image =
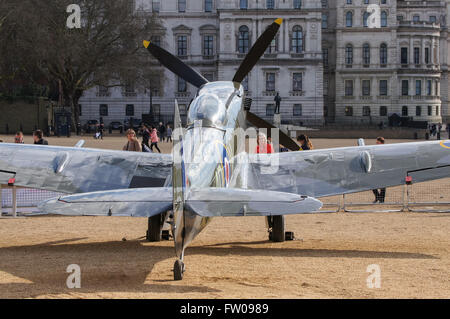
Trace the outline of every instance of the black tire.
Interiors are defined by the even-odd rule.
[[[184,271],[184,265],[182,261],[178,259],[176,262],[175,261],[173,272],[174,270],[174,279],[175,281],[179,281],[183,279]]]
[[[148,221],[147,240],[150,242],[160,242],[162,239],[162,229],[163,225],[162,214],[154,216],[153,216],[148,219]]]
[[[272,233],[271,240],[274,242],[284,242],[285,240],[285,229],[284,216],[273,216],[272,219]]]

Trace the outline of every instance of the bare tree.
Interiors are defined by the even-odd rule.
[[[22,0],[18,3],[14,0],[0,0],[6,6],[14,12],[4,18],[0,35],[0,41],[7,39],[7,53],[1,54],[3,61],[13,58],[19,70],[24,71],[29,81],[40,83],[44,78],[49,84],[61,82],[62,86],[64,104],[72,110],[74,124],[79,122],[79,114],[78,101],[85,91],[99,85],[104,86],[117,86],[130,80],[138,86],[148,86],[148,80],[154,72],[151,66],[155,65],[143,47],[142,40],[151,38],[156,32],[161,35],[161,23],[155,15],[137,15],[131,0],[82,0],[77,3],[81,9],[81,28],[68,29],[67,24],[69,13],[65,12],[73,0]]]

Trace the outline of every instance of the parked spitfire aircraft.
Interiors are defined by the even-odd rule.
[[[450,141],[427,142],[339,148],[300,152],[298,145],[280,131],[279,142],[294,152],[267,154],[249,154],[235,143],[235,133],[250,123],[259,128],[271,129],[271,125],[250,112],[241,83],[260,58],[278,31],[283,19],[277,19],[261,36],[245,58],[232,81],[211,83],[180,60],[161,48],[147,41],[143,44],[161,64],[199,89],[188,111],[187,126],[183,134],[178,107],[175,107],[175,143],[172,155],[99,150],[91,149],[11,144],[0,144],[0,183],[4,184],[14,177],[15,185],[72,194],[45,202],[40,207],[44,213],[77,216],[132,216],[149,218],[149,240],[159,241],[164,223],[168,222],[171,226],[177,259],[174,266],[174,280],[181,280],[185,271],[184,260],[185,249],[206,226],[213,216],[267,216],[271,241],[284,241],[284,215],[317,212],[322,205],[318,198],[405,184],[407,176],[416,183],[450,176]]]

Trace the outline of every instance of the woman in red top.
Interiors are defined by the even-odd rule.
[[[268,142],[266,137],[263,133],[259,133],[258,135],[256,153],[259,154],[265,154],[274,153],[272,145],[269,143]]]

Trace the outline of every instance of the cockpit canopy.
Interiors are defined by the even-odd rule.
[[[233,96],[236,91],[233,82],[213,82],[207,84],[200,89],[196,97],[189,107],[188,116],[188,125],[192,125],[197,121],[203,121],[203,125],[210,125],[223,128],[226,124],[227,102],[231,102],[229,98],[237,98],[243,94],[243,89],[238,90],[236,96]]]

